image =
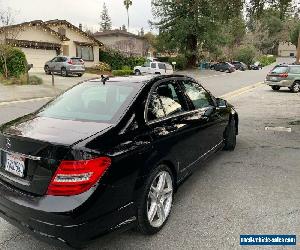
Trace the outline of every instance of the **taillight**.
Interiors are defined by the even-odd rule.
[[[281,73],[283,74],[279,74],[279,77],[283,78],[287,78],[288,77],[288,73]]]
[[[84,60],[80,59],[81,64],[84,65]]]
[[[70,58],[70,61],[69,59],[67,63],[72,65],[73,63],[73,62]]]
[[[108,157],[102,157],[89,160],[67,161],[62,161],[57,170],[50,183],[48,188],[47,195],[62,196],[68,196],[77,195],[87,191],[94,185],[97,183],[111,164],[111,159]]]

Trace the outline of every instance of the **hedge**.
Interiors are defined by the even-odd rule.
[[[262,66],[266,66],[276,62],[276,57],[272,55],[263,55],[259,57],[258,60],[262,65]]]
[[[146,60],[145,58],[141,57],[127,57],[119,52],[115,50],[113,50],[109,49],[111,50],[101,51],[100,52],[100,61],[108,64],[111,66],[112,70],[120,70],[124,68],[126,66],[131,69],[132,69],[136,66],[140,66],[144,64]]]
[[[133,71],[132,70],[128,70],[124,69],[125,70],[113,70],[112,72],[113,76],[125,76],[132,75],[133,73]]]

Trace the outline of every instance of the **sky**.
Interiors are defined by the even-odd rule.
[[[83,27],[87,26],[91,28],[96,32],[99,28],[100,16],[104,1],[108,8],[109,14],[112,19],[113,28],[120,28],[124,23],[127,27],[127,15],[126,10],[123,4],[123,0],[0,0],[0,8],[5,9],[9,7],[15,11],[15,23],[18,23],[26,21],[38,20],[65,19],[73,24],[77,26],[82,23]],[[145,31],[150,31],[150,27],[148,21],[152,19],[151,6],[151,0],[132,0],[133,4],[129,9],[131,22],[130,27],[130,31],[136,33],[143,27]]]

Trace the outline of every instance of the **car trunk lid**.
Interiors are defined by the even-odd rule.
[[[12,124],[6,124],[1,127],[0,142],[0,179],[12,185],[18,189],[36,195],[44,195],[52,178],[60,163],[64,159],[68,157],[72,146],[80,141],[100,132],[109,129],[111,124],[91,122],[83,122],[67,120],[61,120],[44,117],[36,117],[32,119],[22,119]]]

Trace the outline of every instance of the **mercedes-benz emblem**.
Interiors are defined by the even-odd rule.
[[[9,149],[11,148],[11,142],[9,138],[7,138],[6,141],[6,148]]]

